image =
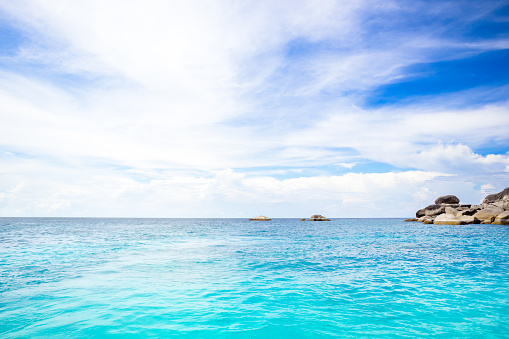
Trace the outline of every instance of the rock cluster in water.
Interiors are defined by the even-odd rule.
[[[312,215],[309,220],[310,221],[329,221],[331,220],[321,215],[317,215],[319,214],[315,215]],[[302,221],[308,221],[305,219],[299,219]]]
[[[271,219],[265,216],[257,216],[259,217],[251,218],[248,220],[261,221],[270,221]]]
[[[416,212],[416,218],[412,219],[408,219],[405,221],[415,221],[422,222],[426,224],[448,224],[453,225],[476,224],[494,224],[509,225],[509,186],[499,193],[487,195],[480,205],[461,204],[459,200],[456,196],[452,195],[443,196],[436,199],[435,204],[430,205]]]

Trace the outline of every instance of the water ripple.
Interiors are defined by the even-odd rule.
[[[288,219],[276,219],[270,222],[254,223],[237,219],[130,219],[0,218],[0,336],[4,338],[35,337],[68,338],[118,336],[165,337],[172,336],[206,338],[222,337],[248,338],[287,337],[409,337],[430,336],[453,337],[509,337],[509,228],[491,225],[449,226],[410,224],[394,219],[337,219],[327,223],[305,223]]]

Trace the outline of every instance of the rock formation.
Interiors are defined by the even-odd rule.
[[[436,199],[435,203],[417,211],[415,219],[408,219],[404,221],[415,221],[422,222],[426,224],[449,224],[453,225],[476,224],[494,224],[509,225],[509,186],[502,191],[498,193],[486,196],[481,205],[460,204],[459,200],[456,196],[452,195],[443,196]]]
[[[435,204],[459,204],[460,201],[456,196],[452,195],[445,195],[447,196],[442,196],[438,198],[435,200]]]
[[[271,219],[265,216],[257,216],[259,217],[251,218],[248,220],[261,221],[270,221]]]
[[[509,210],[509,186],[502,191],[498,193],[486,196],[482,203],[483,206],[487,206],[491,205],[494,206],[499,207],[505,210]]]
[[[317,215],[319,214],[315,215],[312,215],[309,220],[310,221],[329,221],[331,220],[321,215]],[[301,219],[301,221],[306,221],[306,219]]]

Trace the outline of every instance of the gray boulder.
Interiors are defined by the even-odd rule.
[[[419,218],[425,216],[433,216],[445,213],[445,207],[446,206],[442,205],[433,204],[426,207],[417,211],[416,214],[416,218]]]
[[[495,224],[504,225],[509,225],[509,211],[505,211],[496,216],[496,217],[493,223]]]
[[[462,212],[470,210],[472,205],[458,204],[460,205],[446,205],[445,209],[445,213],[448,214],[452,214],[458,216],[463,215],[463,213]]]
[[[432,204],[416,212],[416,217],[419,218],[423,216],[436,216],[441,214],[446,213],[446,209],[453,209],[457,211],[453,213],[458,213],[470,209],[472,205],[466,204]]]
[[[444,224],[451,225],[461,225],[465,224],[465,223],[454,215],[452,214],[442,214],[437,216],[434,220],[434,224],[441,225],[446,225]]]
[[[498,193],[493,194],[486,196],[482,203],[482,205],[495,205],[499,207],[503,207],[497,205],[507,203],[509,204],[509,186],[502,191]]]
[[[456,216],[459,212],[459,210],[455,208],[448,206],[446,206],[445,209],[445,214],[450,214]]]
[[[504,210],[509,210],[509,201],[497,201],[499,202],[495,202],[492,204],[486,206],[494,206],[502,208]]]
[[[426,221],[430,221],[430,223],[433,223],[434,218],[430,216],[422,216],[422,217],[415,219],[419,222],[421,222],[425,223]]]
[[[466,223],[467,224],[478,224],[481,222],[473,216],[457,216],[458,219]]]
[[[480,210],[482,209],[481,205],[471,205],[470,207],[461,211],[456,215],[460,216],[472,216]]]
[[[463,225],[470,224],[479,223],[479,220],[472,216],[458,216],[451,214],[445,213],[447,214],[442,214],[438,216],[434,219],[434,224],[443,225]]]
[[[459,204],[460,201],[456,196],[452,195],[445,195],[447,196],[442,196],[438,198],[435,200],[435,204]]]
[[[484,208],[480,210],[474,214],[473,217],[482,221],[488,221],[493,222],[497,216],[503,212],[504,212],[504,210],[498,207],[494,206],[489,206],[486,208]]]

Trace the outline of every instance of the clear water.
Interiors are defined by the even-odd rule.
[[[259,222],[240,219],[128,219],[0,218],[0,338],[178,337],[203,338],[307,338],[331,337],[352,338],[422,337],[429,336],[448,338],[509,338],[509,226],[491,225],[449,226],[406,223],[398,219],[337,219],[330,222],[301,222],[296,219],[277,219],[270,222]]]

